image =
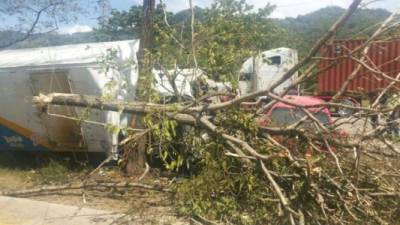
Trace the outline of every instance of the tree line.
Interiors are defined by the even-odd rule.
[[[142,6],[136,5],[127,10],[120,10],[112,9],[109,19],[99,21],[99,25],[95,28],[93,32],[69,34],[59,34],[55,32],[43,34],[33,35],[29,39],[9,47],[11,48],[25,48],[62,45],[67,44],[73,44],[89,42],[94,42],[124,40],[135,38],[139,38],[140,34],[142,14]],[[297,49],[302,56],[311,46],[322,33],[326,32],[329,27],[335,20],[339,16],[343,13],[345,9],[333,6],[320,9],[310,13],[296,17],[290,17],[283,19],[270,19],[256,16],[257,20],[262,21],[267,19],[270,23],[275,25],[278,33],[279,41],[270,42],[270,44],[262,46],[264,51],[268,48],[272,48],[285,46]],[[371,29],[390,15],[390,12],[384,9],[359,9],[354,16],[341,30],[337,35],[341,38],[360,38],[365,37],[371,33]],[[188,22],[190,18],[190,10],[184,10],[177,12],[167,12],[168,22],[173,26],[178,26]],[[0,43],[6,43],[24,36],[24,32],[15,31],[4,28],[0,31]],[[198,7],[194,7],[195,14],[197,20],[203,23],[206,21],[208,9]],[[156,8],[157,21],[162,22],[163,19],[162,8],[159,4]],[[271,32],[271,30],[262,30],[259,32]]]

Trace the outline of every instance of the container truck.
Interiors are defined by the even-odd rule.
[[[377,96],[400,72],[400,38],[394,38],[380,41],[374,41],[371,46],[367,55],[365,65],[373,69],[372,71],[363,66],[354,79],[350,82],[343,95],[334,101],[349,105],[356,106],[374,101]],[[366,40],[360,39],[353,39],[351,40],[340,40],[327,44],[320,50],[319,55],[321,59],[318,63],[318,70],[323,71],[318,77],[316,83],[317,89],[312,93],[306,93],[298,88],[294,93],[305,95],[311,95],[329,102],[334,95],[338,92],[359,64],[356,59],[349,57],[351,52],[356,51],[355,57],[359,58],[364,44]],[[268,88],[274,82],[282,77],[285,72],[286,72],[298,62],[296,50],[287,48],[279,48],[266,51],[259,54],[255,57],[250,58],[245,61],[240,72],[239,83],[240,94],[243,94]],[[298,75],[296,73],[292,78],[288,80],[274,90],[277,94],[281,93],[291,85]],[[343,108],[341,109],[332,109],[333,114],[338,114],[343,116],[351,114],[352,110]],[[388,97],[399,92],[400,85],[396,85],[387,92]],[[253,105],[256,103],[245,103],[245,105]]]
[[[400,72],[400,38],[391,39],[372,42],[371,46],[368,52],[365,63],[345,90],[344,95],[341,99],[345,104],[367,104],[374,101],[377,96]],[[318,64],[318,70],[324,71],[318,77],[318,85],[316,95],[322,99],[329,100],[340,90],[346,81],[360,63],[354,58],[350,57],[350,53],[355,52],[355,57],[360,58],[362,48],[366,41],[362,39],[354,39],[352,40],[339,40],[326,45],[320,51],[320,55],[321,59]],[[396,85],[387,92],[387,97],[399,92],[399,85]]]

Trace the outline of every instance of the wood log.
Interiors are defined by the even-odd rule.
[[[143,115],[148,113],[161,112],[165,112],[165,115],[179,122],[186,124],[195,125],[197,122],[194,116],[190,114],[186,113],[177,113],[181,111],[188,112],[183,107],[172,105],[165,105],[148,103],[140,102],[127,102],[118,100],[108,101],[104,100],[99,97],[86,95],[73,94],[55,93],[51,93],[53,94],[34,96],[32,99],[33,104],[40,108],[45,110],[48,104],[54,105],[58,105],[78,107],[88,107],[94,109],[109,111],[122,112],[135,115]]]

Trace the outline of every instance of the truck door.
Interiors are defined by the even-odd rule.
[[[49,141],[54,150],[61,151],[68,151],[82,149],[84,145],[83,137],[80,124],[76,121],[70,119],[53,116],[50,114],[61,115],[77,118],[77,114],[73,107],[49,105],[47,111],[49,113],[42,112],[38,108],[38,115],[46,128]],[[66,71],[51,71],[49,72],[39,72],[31,73],[30,76],[32,84],[32,95],[46,94],[55,92],[60,93],[71,93],[71,88]]]
[[[280,70],[282,62],[282,58],[279,54],[274,56],[270,56],[264,57],[262,59],[262,63],[260,63],[260,67],[257,72],[257,79],[258,89],[263,89],[271,86],[271,84],[280,78],[280,74],[281,72]]]

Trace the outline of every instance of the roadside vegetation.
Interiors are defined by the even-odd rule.
[[[73,156],[70,154],[42,153],[16,152],[0,152],[0,177],[3,188],[9,189],[13,187],[16,188],[22,188],[12,185],[13,181],[17,186],[23,184],[24,188],[31,187],[38,185],[51,185],[65,183],[66,181],[73,180],[77,177],[81,176],[91,170],[94,167],[88,161],[84,160],[77,161],[73,160]]]

